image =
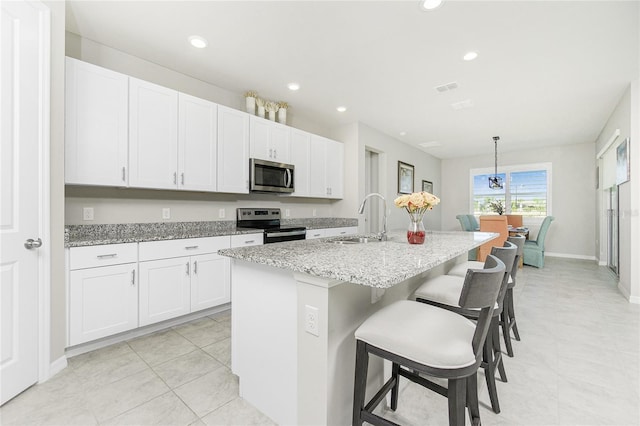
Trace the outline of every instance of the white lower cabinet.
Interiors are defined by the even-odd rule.
[[[139,318],[140,326],[144,326],[186,314],[190,312],[190,257],[182,257],[144,262],[140,262],[140,291]]]
[[[123,244],[74,248],[70,249],[69,298],[69,345],[72,346],[133,329],[138,327],[138,288],[137,265],[137,244]]]
[[[194,256],[192,263],[191,288],[191,310],[195,311],[204,309],[230,302],[230,259],[214,253],[202,255]]]
[[[139,253],[140,265],[140,326],[148,325],[200,310],[230,302],[230,260],[217,254],[218,249],[230,248],[230,236],[223,236],[140,243]]]

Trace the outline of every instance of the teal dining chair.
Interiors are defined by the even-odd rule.
[[[543,221],[535,241],[531,240],[525,241],[524,250],[524,264],[540,268],[544,267],[544,259],[545,241],[550,224],[555,218],[552,216],[547,216]]]
[[[479,230],[479,226],[476,219],[474,215],[462,214],[456,216],[460,223],[463,231],[472,232]],[[477,260],[477,247],[468,252],[468,260]]]

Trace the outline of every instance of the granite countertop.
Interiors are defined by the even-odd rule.
[[[225,256],[246,261],[309,274],[314,276],[380,288],[388,288],[467,252],[471,249],[498,236],[498,234],[482,232],[447,232],[427,231],[424,245],[409,245],[406,240],[406,232],[389,233],[389,241],[360,244],[336,244],[336,240],[344,240],[346,237],[338,237],[296,241],[260,246],[245,247],[219,250],[219,254]]]
[[[237,228],[235,221],[226,220],[226,221],[176,222],[146,223],[118,224],[70,225],[65,227],[65,247],[77,247],[108,244],[128,243],[193,238],[223,236],[256,233],[261,233],[262,229]],[[305,226],[310,229],[358,226],[358,219],[338,218],[310,218],[308,219],[281,219],[282,226]]]

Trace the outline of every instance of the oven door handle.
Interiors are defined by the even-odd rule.
[[[306,230],[299,230],[301,231],[296,231],[276,232],[267,232],[266,235],[267,238],[276,237],[296,236],[300,235],[304,235],[306,234]]]

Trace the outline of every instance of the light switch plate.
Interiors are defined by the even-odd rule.
[[[170,210],[170,208],[163,208],[162,211],[162,218],[165,219],[170,219],[171,215]]]
[[[220,208],[222,209],[219,209],[219,217],[220,219],[225,218],[226,213],[224,208]]]
[[[290,209],[285,209],[285,217],[290,217]]]

